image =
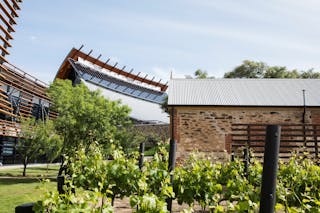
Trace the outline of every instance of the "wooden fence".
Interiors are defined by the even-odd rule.
[[[315,159],[319,159],[320,124],[281,124],[281,132],[280,149],[279,158],[286,159],[290,157],[293,151],[298,151],[301,153],[307,152],[310,157],[314,157]],[[236,155],[240,155],[242,150],[246,148],[253,150],[254,154],[257,158],[263,158],[265,140],[266,128],[267,124],[233,124],[232,129],[232,138],[231,149]]]

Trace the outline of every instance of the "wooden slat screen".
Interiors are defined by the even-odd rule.
[[[286,158],[290,157],[293,151],[307,152],[317,158],[319,157],[319,151],[320,129],[320,124],[280,124],[281,128],[281,134],[280,149],[279,158]],[[262,158],[264,151],[265,136],[267,124],[233,124],[232,129],[232,142],[231,147],[232,151],[239,154],[241,150],[246,147],[250,148],[254,153],[257,158]]]

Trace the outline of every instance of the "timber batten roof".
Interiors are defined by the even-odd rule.
[[[169,83],[168,105],[175,106],[175,105],[188,106],[259,106],[285,106],[292,107],[296,106],[300,107],[304,105],[303,100],[303,94],[302,90],[305,90],[306,106],[320,106],[320,79],[172,79]]]
[[[65,58],[57,73],[55,78],[62,79],[69,79],[75,84],[82,82],[91,90],[100,90],[102,95],[111,100],[121,100],[122,104],[128,105],[131,109],[130,117],[145,123],[168,123],[168,115],[160,109],[160,104],[162,104],[167,96],[165,91],[169,85],[161,83],[161,79],[156,81],[154,77],[148,77],[148,74],[143,74],[139,72],[135,75],[132,68],[129,72],[125,70],[126,66],[123,66],[121,69],[117,67],[118,63],[112,65],[109,63],[110,59],[108,59],[104,62],[100,60],[101,56],[100,54],[97,58],[90,56],[92,50],[87,54],[80,51],[82,47],[78,49],[73,48]]]
[[[133,81],[137,81],[143,83],[156,87],[158,87],[161,91],[165,92],[168,87],[167,84],[165,84],[161,83],[161,79],[158,81],[154,81],[154,78],[150,79],[149,80],[148,75],[142,76],[140,76],[141,72],[137,74],[133,74],[133,69],[132,69],[128,72],[124,70],[126,66],[122,67],[121,69],[117,67],[118,63],[116,63],[113,65],[109,64],[109,58],[108,60],[104,62],[100,59],[101,55],[100,55],[96,58],[95,58],[90,55],[92,51],[92,50],[87,54],[81,51],[82,46],[78,49],[72,48],[71,50],[66,57],[60,67],[57,73],[55,78],[65,79],[68,78],[68,75],[70,71],[70,66],[69,59],[74,59],[76,62],[80,58],[93,64],[101,68],[117,74],[126,78],[132,79]]]
[[[111,90],[119,93],[137,98],[154,103],[160,104],[163,103],[165,96],[166,98],[166,93],[159,91],[154,90],[137,85],[111,76],[89,67],[83,64],[72,59],[68,59],[70,63],[83,80],[97,85],[103,88]]]

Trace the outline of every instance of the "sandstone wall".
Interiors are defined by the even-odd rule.
[[[165,142],[166,141],[170,138],[169,131],[169,124],[141,124],[137,125],[133,125],[135,126],[133,127],[135,131],[140,132],[145,135],[157,135],[161,140]]]
[[[188,153],[196,150],[213,155],[219,158],[224,156],[225,151],[229,149],[231,141],[231,128],[232,124],[240,123],[247,124],[297,124],[302,123],[303,108],[292,108],[244,107],[175,107],[174,126],[174,134],[178,143],[177,158],[184,158]],[[306,118],[306,123],[313,123],[320,124],[320,108],[307,109]]]

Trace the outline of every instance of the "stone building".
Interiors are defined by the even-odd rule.
[[[314,79],[174,79],[169,82],[169,92],[168,105],[171,112],[171,133],[173,130],[174,136],[177,141],[177,157],[183,157],[190,152],[195,150],[219,156],[226,151],[230,153],[235,128],[232,128],[236,125],[253,124],[278,124],[283,125],[292,124],[296,125],[305,124],[320,124],[320,80]]]

